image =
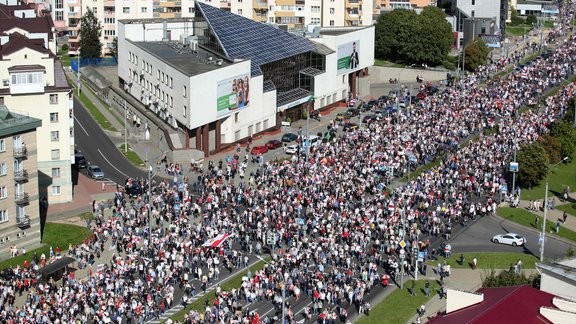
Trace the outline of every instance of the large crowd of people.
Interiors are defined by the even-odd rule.
[[[193,181],[188,181],[183,170],[174,171],[175,181],[141,182],[142,187],[151,186],[152,195],[124,195],[119,192],[113,202],[95,210],[97,216],[92,235],[79,245],[69,247],[68,252],[36,257],[31,263],[2,271],[0,275],[0,318],[7,323],[138,323],[157,318],[177,303],[185,303],[217,282],[222,275],[238,271],[246,273],[241,287],[226,292],[216,284],[214,303],[205,303],[204,310],[187,313],[184,323],[259,323],[265,319],[250,310],[250,304],[269,301],[280,315],[283,291],[293,301],[309,297],[311,305],[299,311],[286,304],[286,316],[293,321],[319,318],[326,322],[346,319],[349,309],[367,312],[371,307],[364,297],[387,276],[395,278],[403,265],[409,273],[415,271],[410,262],[404,265],[399,262],[401,240],[434,256],[429,239],[440,235],[448,239],[453,226],[495,211],[507,164],[514,147],[535,140],[566,112],[568,99],[575,93],[574,84],[568,84],[540,105],[536,96],[568,79],[576,56],[576,37],[567,36],[571,14],[561,15],[549,39],[560,44],[547,58],[541,57],[504,78],[490,79],[485,87],[479,85],[479,80],[488,80],[487,73],[505,69],[512,61],[504,59],[482,68],[418,103],[414,109],[376,120],[311,149],[309,157],[282,161],[258,161],[257,171],[248,174],[249,159],[212,164]],[[88,277],[80,278],[69,272],[60,282],[40,279],[40,266],[65,254],[75,259],[77,269],[88,269]],[[388,189],[394,178],[407,175],[410,168],[432,161],[441,154],[445,154],[440,164],[394,189]],[[253,255],[265,255],[269,250],[273,256],[264,268],[253,273],[245,270]],[[230,234],[229,238],[212,247],[204,247],[205,242],[221,234]],[[520,113],[519,107],[537,103],[536,109]],[[459,145],[477,133],[478,139],[465,145]],[[499,131],[484,135],[483,131],[495,126]],[[112,216],[104,217],[101,209],[108,209]],[[409,247],[406,252],[408,260],[413,256]]]

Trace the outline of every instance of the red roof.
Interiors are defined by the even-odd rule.
[[[537,323],[552,323],[539,313],[540,307],[544,306],[556,308],[551,301],[556,296],[525,285],[519,286],[499,288],[482,288],[476,292],[484,294],[484,300],[480,303],[446,315],[440,315],[431,320],[430,323],[438,324],[487,323],[520,323],[524,324]]]

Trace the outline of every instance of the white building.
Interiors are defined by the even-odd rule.
[[[2,59],[0,63],[0,104],[19,112],[24,112],[29,116],[42,120],[42,126],[37,129],[37,147],[39,196],[48,198],[49,203],[62,203],[72,201],[72,188],[71,165],[74,156],[73,117],[73,110],[70,87],[67,82],[61,63],[53,53],[53,32],[51,27],[42,25],[47,17],[8,19],[14,26],[7,28],[7,22],[0,18],[0,55]]]
[[[536,266],[541,275],[540,289],[544,291],[576,302],[576,258],[570,258],[556,262],[537,263]]]
[[[345,99],[350,91],[355,92],[357,75],[364,69],[373,64],[374,28],[328,29],[321,32],[318,38],[306,39],[199,2],[195,6],[195,18],[170,19],[119,20],[119,58],[118,71],[120,82],[128,92],[173,127],[183,130],[182,147],[200,149],[207,155],[225,146],[279,125],[281,121],[301,118],[306,109],[319,109]]]

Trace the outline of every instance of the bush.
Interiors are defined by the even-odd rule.
[[[497,274],[492,268],[489,273],[482,277],[482,287],[486,288],[495,287],[505,287],[523,285],[529,285],[535,288],[539,288],[540,284],[540,275],[536,274],[528,277],[522,272],[520,274],[516,274],[513,270],[504,270]],[[510,266],[512,269],[513,265]]]
[[[527,16],[526,20],[526,24],[531,25],[536,24],[537,22],[537,17],[533,14],[531,14]]]
[[[65,44],[64,45],[63,44],[61,48],[62,50],[63,51],[67,51],[69,47],[67,46],[69,45]]]
[[[456,70],[457,66],[452,62],[449,60],[447,59],[442,62],[443,67],[444,67],[449,70],[453,70],[452,71]]]
[[[526,20],[518,16],[512,16],[511,19],[510,25],[512,26],[516,26],[521,25],[526,23]]]

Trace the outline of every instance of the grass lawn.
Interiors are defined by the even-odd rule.
[[[500,217],[511,221],[527,227],[536,228],[535,223],[535,218],[536,214],[534,214],[522,208],[512,208],[504,207],[502,208],[498,208],[497,213]],[[551,220],[547,220],[546,229],[547,233],[550,233],[576,242],[576,232],[568,229],[560,225],[560,232],[555,234],[555,219]],[[543,217],[539,217],[539,221],[537,229],[541,231],[541,218]]]
[[[128,148],[127,152],[125,149],[125,145],[121,144],[119,148],[122,153],[129,160],[135,165],[139,166],[143,166],[145,165],[143,160],[139,157],[137,153],[132,150],[128,144]]]
[[[62,252],[68,250],[69,244],[76,245],[82,243],[85,238],[90,236],[92,232],[86,228],[74,225],[55,223],[46,223],[44,227],[43,238],[44,245],[36,250],[28,251],[26,255],[21,255],[17,257],[4,260],[0,263],[0,270],[5,269],[18,264],[22,265],[25,260],[31,261],[35,251],[39,257],[43,252],[48,259],[51,245],[54,249],[59,246]]]
[[[556,206],[556,208],[562,211],[564,211],[571,215],[576,217],[576,204],[572,203],[567,203],[569,204],[560,205]]]
[[[576,159],[572,157],[567,164],[561,164],[550,170],[549,183],[549,197],[562,197],[565,186],[569,186],[572,190],[576,189]],[[530,200],[543,199],[545,195],[545,179],[543,179],[539,185],[534,187],[530,190],[522,187],[521,198],[524,200]]]
[[[211,292],[200,298],[192,303],[187,305],[187,307],[181,310],[172,316],[171,319],[175,321],[183,322],[184,316],[192,310],[203,312],[204,308],[205,300],[208,300],[212,307],[215,297],[215,293]],[[242,277],[246,275],[247,271],[246,272],[242,272],[221,284],[222,291],[229,291],[235,288],[240,288],[242,283]],[[262,269],[265,265],[265,261],[260,261],[249,267],[252,274]]]
[[[72,58],[68,55],[68,50],[62,50],[61,48],[60,52],[61,60],[64,67],[66,67],[70,66],[70,62]]]
[[[445,155],[441,155],[443,156],[439,156],[433,161],[429,162],[426,164],[420,167],[415,171],[410,173],[410,179],[414,179],[418,177],[420,174],[424,173],[433,168],[439,165],[440,165],[441,161],[445,158]],[[408,175],[407,175],[400,179],[401,182],[407,182],[408,180]]]
[[[518,36],[522,36],[526,34],[526,35],[531,31],[532,27],[530,26],[524,26],[526,27],[520,26],[506,26],[506,33],[511,35]]]
[[[507,252],[464,252],[464,253],[454,253],[451,258],[446,260],[449,265],[453,268],[471,268],[470,262],[471,262],[475,256],[477,260],[477,265],[479,269],[508,269],[511,263],[515,263],[519,260],[522,260],[523,268],[528,269],[535,269],[535,263],[540,261],[537,257],[531,254]],[[433,260],[427,261],[428,266],[435,270],[439,261],[442,265],[445,259],[440,257],[438,262]],[[460,254],[464,254],[465,259],[464,264],[459,264]],[[486,244],[494,244],[489,242]]]
[[[540,53],[538,52],[537,52],[523,58],[520,62],[520,64],[525,64],[530,61],[534,60],[535,58],[539,57]]]
[[[375,59],[374,64],[376,66],[382,66],[393,67],[404,68],[405,66],[405,65],[392,62],[384,60],[379,59]]]
[[[381,302],[377,305],[373,306],[369,316],[362,316],[356,323],[361,324],[384,323],[407,323],[409,319],[416,315],[417,311],[422,304],[424,304],[436,294],[440,287],[436,281],[430,281],[430,296],[426,298],[424,290],[425,280],[420,280],[416,281],[416,296],[411,296],[410,291],[412,284],[412,280],[404,282],[404,290],[397,289]],[[429,313],[424,316],[429,316]]]
[[[80,99],[83,105],[87,108],[89,112],[92,116],[98,123],[103,129],[111,131],[117,131],[110,123],[106,118],[95,106],[86,96],[83,92],[81,92]],[[77,90],[76,83],[68,78],[68,82],[70,86],[74,88],[74,94],[77,95]],[[87,86],[82,87],[86,88]]]

